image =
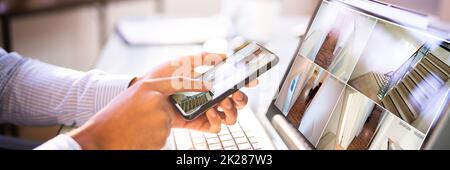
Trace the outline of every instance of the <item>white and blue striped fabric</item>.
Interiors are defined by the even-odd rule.
[[[127,88],[130,82],[135,77],[127,75],[109,75],[97,70],[86,72],[80,72],[47,64],[31,59],[22,57],[16,53],[7,53],[0,47],[0,123],[6,122],[18,125],[43,126],[62,124],[69,125],[81,125],[110,102],[116,96]],[[50,149],[59,147],[47,147]],[[78,149],[76,148],[65,148],[68,149]],[[66,137],[58,137],[63,139]]]

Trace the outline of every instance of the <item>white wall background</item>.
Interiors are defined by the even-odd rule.
[[[83,6],[70,9],[23,16],[13,18],[12,25],[13,50],[29,57],[38,59],[42,61],[61,66],[86,71],[92,68],[95,63],[103,45],[112,31],[115,23],[123,18],[137,16],[146,16],[161,15],[156,11],[161,10],[163,15],[173,17],[192,17],[216,15],[220,13],[221,5],[221,0],[135,0],[131,1],[116,2],[107,4],[102,14],[96,6]],[[318,0],[281,0],[282,4],[282,13],[286,15],[311,15]],[[161,1],[161,5],[156,3]]]
[[[99,19],[103,16],[96,7],[83,6],[67,10],[30,15],[13,19],[12,27],[13,33],[13,43],[14,49],[24,55],[39,59],[43,61],[62,66],[83,70],[87,70],[91,69],[95,62],[103,44],[113,29],[114,23],[126,17],[155,15],[157,10],[163,11],[163,15],[181,17],[189,17],[215,15],[220,13],[221,4],[221,0],[134,0],[130,1],[109,3],[106,7],[102,23]],[[450,21],[450,2],[447,0],[384,0],[387,2],[403,6],[439,16]],[[315,6],[320,0],[280,0],[282,4],[282,15],[312,15]],[[155,2],[161,2],[161,9],[158,9],[158,4]]]
[[[99,27],[98,17],[96,8],[92,7],[82,7],[63,11],[50,12],[39,15],[27,17],[18,17],[13,19],[12,26],[12,37],[13,41],[12,45],[14,50],[25,56],[39,59],[46,62],[66,67],[84,70],[89,69],[96,58],[100,50]]]

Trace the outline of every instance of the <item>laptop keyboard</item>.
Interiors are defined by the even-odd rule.
[[[234,125],[222,125],[221,131],[216,134],[212,133],[208,133],[185,129],[172,129],[172,135],[175,144],[176,150],[260,150],[261,147],[255,136],[251,130],[245,129],[238,123]]]

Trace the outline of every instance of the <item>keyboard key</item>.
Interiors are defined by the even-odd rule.
[[[222,129],[218,134],[219,135],[226,135],[230,134],[230,133],[227,127],[223,128]]]
[[[245,131],[245,133],[248,138],[256,136],[254,134],[254,132],[250,131]]]
[[[222,141],[222,145],[225,147],[236,146],[235,142],[232,140],[228,140],[226,141]]]
[[[253,131],[248,130],[238,124],[233,125],[222,125],[220,132],[216,134],[214,133],[206,133],[198,131],[183,129],[176,128],[172,129],[172,135],[178,150],[190,150],[194,149],[199,150],[223,150],[221,149],[230,150],[253,150],[262,149],[262,147],[255,136]]]
[[[206,141],[204,137],[195,137],[197,138],[192,138],[193,143],[195,144],[202,143],[206,143]]]
[[[194,138],[201,138],[199,137],[204,138],[204,136],[202,132],[195,131],[191,131],[191,137]]]
[[[211,133],[204,133],[205,138],[210,138],[217,137],[217,134]]]
[[[208,150],[208,145],[205,143],[200,143],[198,144],[194,144],[194,148],[197,150]]]
[[[180,132],[182,133],[175,133],[174,136],[175,140],[177,141],[181,140],[179,141],[191,141],[191,138],[189,133],[185,132]]]
[[[256,142],[257,143],[251,143],[252,147],[256,150],[258,149],[262,149],[261,145],[260,144]]]
[[[215,137],[211,138],[208,138],[206,139],[208,143],[209,144],[220,143],[220,142],[219,138]]]
[[[217,144],[210,144],[209,147],[210,150],[222,150],[223,149],[221,144],[219,143],[215,143]]]
[[[190,135],[188,131],[176,131],[178,132],[174,132],[173,135],[176,142],[176,146],[178,150],[189,150],[193,149],[193,145],[192,144]]]
[[[194,148],[191,142],[189,141],[191,140],[187,141],[181,141],[177,140],[176,143],[177,150],[190,150],[194,149]]]
[[[192,145],[188,144],[177,144],[177,150],[193,150],[194,148]]]
[[[233,133],[234,132],[242,132],[242,130],[239,125],[231,125],[233,126],[229,126],[229,130]]]
[[[245,134],[242,132],[232,132],[232,134],[234,138],[245,137]]]
[[[249,128],[254,126],[243,124],[245,125],[240,125],[241,129],[246,130],[244,131],[248,131],[252,128]]]
[[[221,135],[223,136],[219,136],[220,140],[222,141],[231,140],[232,138],[232,136],[230,135]]]
[[[238,144],[244,143],[248,143],[248,141],[245,137],[241,137],[239,138],[235,138],[235,142]]]
[[[224,130],[222,129],[227,129],[229,127],[227,125],[223,124],[221,124],[221,129]]]
[[[258,142],[257,138],[255,137],[249,137],[248,140],[252,143]]]
[[[239,151],[240,150],[252,150],[252,145],[251,147],[250,143],[241,143],[243,144],[238,144]]]
[[[237,150],[239,149],[235,146],[228,146],[230,147],[225,147],[224,150]]]

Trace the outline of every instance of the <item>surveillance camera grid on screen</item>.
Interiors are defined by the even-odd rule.
[[[323,3],[318,12],[307,34],[279,95],[276,102],[277,107],[281,110],[291,124],[296,128],[318,149],[333,150],[360,149],[387,150],[413,150],[420,149],[427,137],[428,132],[433,130],[434,121],[445,114],[448,106],[447,96],[450,89],[450,52],[449,43],[439,40],[432,36],[354,11],[349,10],[332,3]]]

